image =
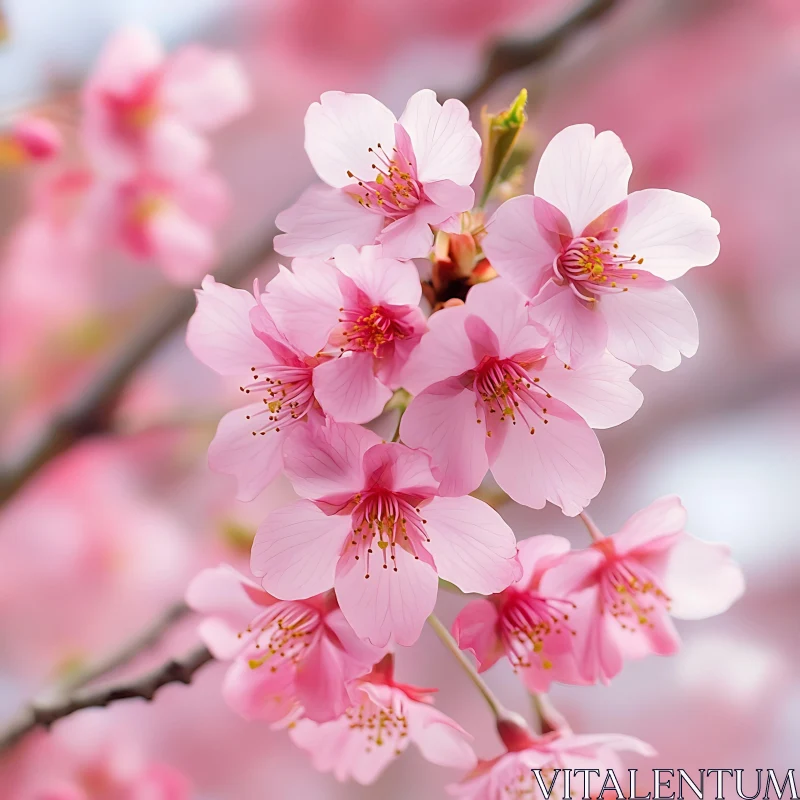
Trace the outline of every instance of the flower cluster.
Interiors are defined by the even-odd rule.
[[[595,430],[622,424],[638,410],[644,397],[629,380],[639,365],[671,369],[697,348],[697,323],[687,299],[667,281],[716,259],[718,225],[702,202],[672,191],[648,190],[628,194],[631,161],[616,135],[579,124],[558,133],[541,157],[533,196],[514,197],[486,221],[471,186],[480,165],[481,140],[463,104],[422,90],[411,98],[399,119],[371,96],[328,91],[306,114],[306,151],[321,180],[278,218],[277,252],[294,259],[263,287],[249,292],[204,279],[187,337],[191,351],[214,370],[235,379],[249,402],[224,416],[208,453],[211,468],[236,478],[240,500],[252,499],[282,472],[301,499],[268,515],[257,531],[250,566],[260,585],[224,566],[197,576],[187,601],[207,616],[200,631],[216,656],[231,662],[224,688],[229,704],[241,714],[291,726],[291,737],[323,770],[367,784],[412,740],[433,763],[474,769],[455,794],[495,800],[533,792],[532,766],[608,764],[617,749],[650,750],[638,741],[616,736],[578,736],[561,724],[539,739],[500,713],[497,726],[508,752],[477,767],[464,730],[431,706],[431,691],[395,683],[392,652],[414,645],[435,605],[440,580],[482,597],[467,603],[453,626],[458,646],[475,654],[481,672],[506,657],[532,693],[545,692],[553,681],[576,684],[609,682],[627,659],[675,652],[680,642],[670,617],[698,618],[722,612],[742,593],[742,578],[724,546],[701,542],[685,532],[686,513],[676,497],[663,498],[632,517],[617,534],[605,538],[586,517],[594,539],[587,549],[572,552],[566,539],[544,535],[520,542],[494,508],[472,495],[490,471],[501,490],[516,502],[538,510],[549,502],[576,517],[600,491],[606,472]],[[374,433],[399,410],[401,418],[391,442]],[[432,283],[413,259],[430,259],[436,267]],[[145,146],[138,158],[159,159]],[[520,120],[519,108],[502,123]]]

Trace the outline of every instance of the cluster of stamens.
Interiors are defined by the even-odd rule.
[[[573,292],[581,299],[590,302],[596,301],[598,295],[611,292],[628,292],[628,286],[624,285],[638,278],[638,273],[630,271],[637,265],[643,265],[644,259],[634,254],[630,256],[619,254],[619,242],[593,237],[580,237],[572,241],[567,249],[553,260],[553,269],[557,279],[568,284]],[[614,228],[612,232],[617,233],[619,228]]]
[[[239,638],[247,641],[251,657],[248,662],[250,667],[254,669],[267,665],[272,672],[277,672],[281,667],[300,663],[313,642],[320,629],[321,620],[319,612],[305,604],[292,602],[280,602],[269,608],[248,626],[246,630],[238,634]]]
[[[265,435],[271,431],[279,432],[282,427],[304,417],[314,402],[311,368],[299,366],[266,366],[261,368],[251,367],[252,379],[251,383],[239,387],[244,394],[258,393],[266,396],[262,398],[264,409],[247,415],[247,419],[254,422],[253,435]],[[268,370],[269,376],[262,373]]]
[[[399,219],[411,213],[421,201],[423,196],[422,186],[417,179],[415,166],[408,157],[395,147],[392,148],[392,157],[388,156],[379,142],[376,148],[367,148],[375,160],[370,167],[376,171],[374,180],[366,180],[349,171],[347,176],[358,182],[354,185],[346,190],[366,209],[392,219]]]
[[[426,520],[422,519],[418,510],[405,499],[389,492],[372,492],[367,495],[356,497],[356,505],[352,513],[352,532],[347,547],[357,561],[364,561],[365,578],[369,578],[377,563],[379,569],[397,571],[397,547],[403,548],[418,559],[420,549],[424,549],[424,544],[430,541],[424,527]]]
[[[333,338],[334,343],[339,344],[341,351],[371,352],[376,358],[383,356],[386,349],[397,339],[404,339],[408,334],[404,327],[392,318],[391,314],[380,306],[375,305],[368,309],[339,309],[341,315],[338,320],[342,325],[341,333]]]
[[[635,632],[639,627],[654,628],[653,615],[661,610],[668,612],[670,608],[670,599],[657,584],[651,576],[642,577],[623,561],[615,561],[610,564],[605,573],[605,579],[602,583],[601,597],[604,611],[612,616],[620,624],[621,628]],[[645,568],[637,567],[640,572]]]
[[[350,730],[360,732],[365,740],[365,751],[370,754],[375,748],[389,745],[394,747],[396,756],[401,754],[405,744],[404,740],[408,737],[408,722],[406,716],[399,710],[379,706],[370,700],[366,700],[362,705],[347,709],[346,716]]]

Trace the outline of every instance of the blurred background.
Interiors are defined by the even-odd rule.
[[[54,163],[0,169],[0,463],[11,464],[60,410],[84,398],[88,383],[151,318],[188,296],[168,284],[158,268],[89,245],[68,204],[42,204],[41,193],[66,165],[81,165],[76,140],[79,88],[107,37],[124,22],[138,21],[158,32],[170,49],[193,40],[236,51],[253,86],[254,109],[214,138],[214,161],[231,189],[232,212],[220,234],[221,262],[242,251],[261,253],[276,217],[314,177],[303,151],[303,113],[323,90],[371,92],[397,112],[419,87],[468,98],[481,83],[487,88],[471,105],[476,125],[483,105],[499,111],[525,86],[530,93],[528,135],[535,152],[523,185],[530,191],[537,156],[552,135],[566,125],[584,121],[618,133],[634,159],[632,188],[667,187],[701,197],[721,223],[722,255],[713,266],[693,271],[679,282],[701,321],[701,350],[671,374],[643,367],[634,378],[646,401],[633,421],[601,434],[609,480],[589,510],[602,529],[611,533],[633,513],[662,494],[679,493],[689,512],[691,533],[730,544],[747,577],[747,594],[721,618],[680,625],[685,647],[677,657],[629,663],[610,687],[556,687],[552,698],[578,732],[618,732],[639,736],[659,750],[658,763],[629,762],[629,767],[795,767],[800,728],[800,642],[797,631],[800,524],[794,505],[800,483],[800,234],[800,4],[795,0],[617,0],[530,67],[483,82],[488,52],[502,38],[533,42],[581,4],[559,0],[6,0],[0,48],[0,108],[5,119],[33,107],[57,122],[66,150]],[[231,479],[208,472],[205,452],[220,415],[239,402],[237,388],[195,361],[184,344],[182,324],[143,360],[101,426],[44,466],[0,510],[0,720],[126,641],[177,600],[197,570],[224,560],[244,566],[255,527],[268,510],[292,500],[291,489],[281,480],[251,504],[236,503]],[[435,798],[457,777],[408,752],[371,788],[339,784],[315,771],[282,733],[239,719],[225,707],[218,689],[225,668],[212,663],[191,688],[167,686],[152,705],[136,701],[81,713],[31,737],[0,760],[0,799],[117,800],[102,778],[105,763],[121,764],[196,800]],[[484,704],[427,630],[416,647],[398,656],[399,679],[441,689],[437,704],[475,735],[478,755],[490,758],[501,751]],[[548,531],[587,544],[583,526],[552,508],[536,513],[508,504],[499,507],[520,538]],[[149,654],[130,666],[135,673],[194,642],[194,620],[187,618]],[[528,699],[506,664],[487,674],[502,701],[527,715]],[[438,611],[449,624],[464,601],[443,592]],[[258,259],[240,282],[271,276],[277,262]],[[85,794],[35,794],[50,786],[79,786]]]

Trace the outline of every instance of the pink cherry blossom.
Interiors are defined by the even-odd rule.
[[[338,244],[364,245],[383,244],[385,256],[402,258],[427,257],[433,242],[432,225],[460,230],[455,217],[473,206],[474,194],[470,187],[480,163],[481,138],[472,127],[466,105],[452,98],[440,105],[433,91],[423,89],[412,96],[398,121],[390,110],[370,95],[327,92],[308,109],[305,120],[305,149],[319,177],[327,186],[315,186],[306,191],[296,203],[277,217],[277,226],[286,233],[276,237],[275,249],[287,256],[330,256]]]
[[[258,400],[223,416],[209,450],[209,465],[213,470],[236,476],[239,500],[251,500],[281,472],[283,441],[295,425],[318,411],[315,402],[312,373],[319,360],[307,354],[279,332],[269,315],[253,294],[218,283],[207,275],[197,293],[198,307],[188,325],[187,344],[197,358],[220,374],[239,377],[241,392]]]
[[[285,470],[298,494],[305,499],[270,514],[259,529],[252,550],[251,567],[267,591],[283,600],[305,598],[335,588],[339,606],[358,636],[381,648],[390,641],[409,646],[417,640],[427,616],[433,611],[440,577],[457,585],[462,591],[488,594],[500,591],[519,576],[514,533],[491,507],[473,497],[449,498],[437,497],[437,486],[426,454],[397,443],[382,443],[377,435],[357,425],[332,423],[298,427],[284,451]]]
[[[682,354],[692,356],[698,347],[697,319],[685,296],[668,283],[691,268],[711,264],[719,254],[719,226],[704,203],[692,197],[665,189],[648,189],[628,194],[628,182],[632,169],[630,158],[616,135],[607,130],[596,136],[592,125],[574,125],[556,135],[542,155],[534,185],[535,196],[525,195],[504,202],[488,225],[483,248],[496,271],[513,282],[531,301],[531,315],[554,332],[557,356],[576,368],[606,350],[632,365],[650,364],[664,371],[679,365]]]
[[[270,282],[264,305],[280,329],[310,353],[325,352],[333,357],[314,371],[314,388],[317,397],[328,413],[337,421],[363,423],[377,416],[400,383],[399,374],[427,327],[419,304],[422,289],[415,264],[381,257],[381,247],[364,247],[360,253],[351,245],[341,245],[334,251],[335,266],[321,260],[295,259],[292,271],[282,268],[278,276]]]
[[[686,512],[678,497],[668,496],[658,500],[629,519],[618,533],[594,542],[590,548],[572,553],[543,576],[540,590],[546,594],[568,597],[576,603],[577,611],[573,618],[580,645],[578,656],[582,671],[588,680],[608,682],[621,671],[625,658],[640,658],[652,653],[669,656],[679,649],[679,637],[670,618],[701,619],[724,612],[740,597],[745,587],[741,569],[731,560],[728,546],[698,540],[685,532]]]
[[[331,597],[321,596],[302,601],[279,601],[265,592],[256,584],[225,564],[217,568],[204,570],[191,583],[187,592],[187,603],[193,608],[208,615],[199,628],[200,635],[217,659],[232,661],[222,689],[228,704],[245,718],[260,718],[278,722],[294,712],[299,703],[306,718],[319,722],[335,719],[351,705],[346,685],[351,681],[367,673],[384,653],[358,640]]]
[[[601,489],[605,474],[603,454],[590,426],[607,427],[629,419],[642,403],[641,393],[628,382],[633,369],[609,356],[582,368],[568,369],[553,354],[550,336],[539,326],[530,322],[525,300],[509,283],[501,279],[472,287],[463,306],[442,309],[429,319],[429,330],[409,361],[403,385],[416,396],[401,421],[402,441],[430,452],[443,495],[462,495],[477,488],[490,466],[497,483],[516,501],[537,509],[549,501],[559,505],[567,515],[576,515]]]
[[[519,559],[524,571],[521,578],[502,592],[487,599],[481,598],[469,602],[455,620],[453,633],[461,648],[472,651],[478,661],[480,673],[485,671],[505,655],[531,692],[547,692],[552,681],[574,684],[585,683],[578,670],[575,655],[574,631],[569,621],[575,605],[570,600],[544,595],[537,589],[545,570],[561,561],[569,549],[569,542],[564,538],[548,535],[540,535],[521,541],[518,546]]]
[[[210,153],[204,134],[226,124],[246,111],[250,103],[247,82],[235,58],[226,54],[213,52],[199,46],[186,47],[167,58],[155,36],[146,29],[132,26],[120,30],[106,45],[84,90],[83,141],[92,162],[103,175],[115,178],[129,178],[142,169],[172,176],[190,173],[205,163]]]
[[[0,166],[11,166],[36,161],[46,161],[59,153],[63,144],[61,133],[55,125],[46,118],[32,115],[25,115],[14,120],[7,130],[0,131]]]
[[[601,779],[591,778],[591,793],[587,796],[597,796],[607,769],[621,775],[623,766],[618,754],[627,751],[643,756],[652,756],[656,753],[649,745],[633,737],[616,734],[577,735],[568,730],[558,731],[542,736],[534,736],[514,725],[512,731],[504,730],[502,721],[498,726],[507,749],[506,753],[489,761],[481,761],[475,770],[460,783],[448,787],[449,794],[467,800],[513,800],[517,798],[541,796],[542,792],[532,770],[538,768],[546,790],[552,785],[551,797],[584,796],[583,781],[570,777],[570,787],[565,787],[564,770],[595,769],[600,771]]]
[[[392,677],[391,666],[387,669],[382,662],[370,676],[358,682],[353,691],[353,703],[337,720],[321,724],[305,719],[296,722],[289,733],[294,743],[311,754],[315,770],[332,773],[339,782],[351,779],[363,785],[372,784],[388,765],[413,742],[425,759],[437,765],[465,769],[473,767],[476,760],[469,742],[472,737],[451,719],[432,707],[431,690],[399,684]]]

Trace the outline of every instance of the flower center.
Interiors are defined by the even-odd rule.
[[[249,653],[252,657],[248,661],[250,668],[255,669],[269,663],[271,672],[277,672],[280,667],[287,664],[297,665],[304,657],[320,629],[320,614],[305,604],[281,602],[270,608],[253,622],[238,638],[249,638]]]
[[[633,631],[641,627],[654,628],[653,614],[661,610],[669,611],[671,600],[657,584],[656,580],[644,566],[637,564],[636,571],[623,560],[611,561],[606,569],[601,586],[601,600],[604,612],[608,613],[620,624],[621,628]]]
[[[364,563],[365,578],[369,578],[371,573],[376,567],[397,572],[397,547],[403,548],[418,560],[420,550],[425,550],[424,544],[430,541],[424,527],[426,520],[422,519],[418,509],[405,499],[395,494],[383,492],[372,492],[364,496],[357,496],[356,505],[352,512],[352,535],[345,548],[345,554],[350,551],[354,558]]]
[[[283,426],[291,424],[305,416],[314,402],[314,395],[312,381],[312,368],[300,366],[253,366],[251,370],[253,379],[251,383],[240,386],[240,390],[246,394],[256,393],[266,395],[263,399],[264,408],[246,416],[254,423],[253,435],[265,435],[271,431],[279,432]]]
[[[540,422],[547,424],[547,409],[541,405],[543,399],[552,397],[539,384],[540,378],[531,378],[525,368],[515,361],[490,358],[483,361],[476,371],[474,382],[474,390],[485,411],[487,430],[487,436],[492,436],[492,429],[497,423],[509,420],[513,426],[519,421],[529,428],[531,434],[535,434],[535,427]]]
[[[567,624],[569,612],[576,607],[571,601],[558,599],[547,599],[538,595],[525,593],[517,595],[506,607],[500,617],[500,627],[504,648],[515,671],[532,667],[535,660],[542,669],[552,669],[553,664],[548,658],[548,640],[553,635],[564,638],[577,635]]]
[[[384,356],[387,349],[391,346],[395,339],[405,339],[408,335],[407,326],[400,323],[385,309],[380,306],[373,306],[368,309],[348,309],[340,308],[341,315],[338,322],[342,323],[342,329],[331,337],[332,344],[339,346],[341,351],[370,352],[377,358]]]
[[[375,160],[370,166],[377,172],[373,180],[366,180],[349,171],[348,176],[356,180],[357,184],[346,189],[362,207],[392,219],[400,219],[413,212],[423,197],[423,190],[416,174],[416,167],[408,157],[395,147],[391,148],[393,156],[389,157],[379,142],[376,148],[367,148]]]
[[[620,254],[618,242],[594,237],[581,237],[573,240],[567,248],[554,260],[553,267],[556,276],[561,283],[567,283],[580,299],[593,302],[603,293],[628,291],[628,282],[638,279],[638,274],[632,270],[638,265],[643,265],[644,259],[633,254],[629,256]],[[614,228],[612,232],[617,233],[619,228]]]
[[[345,713],[350,730],[363,736],[365,743],[365,751],[371,754],[376,747],[393,745],[397,756],[401,753],[404,741],[408,736],[408,722],[406,716],[399,710],[380,707],[372,701],[367,699],[362,705],[349,708]]]

